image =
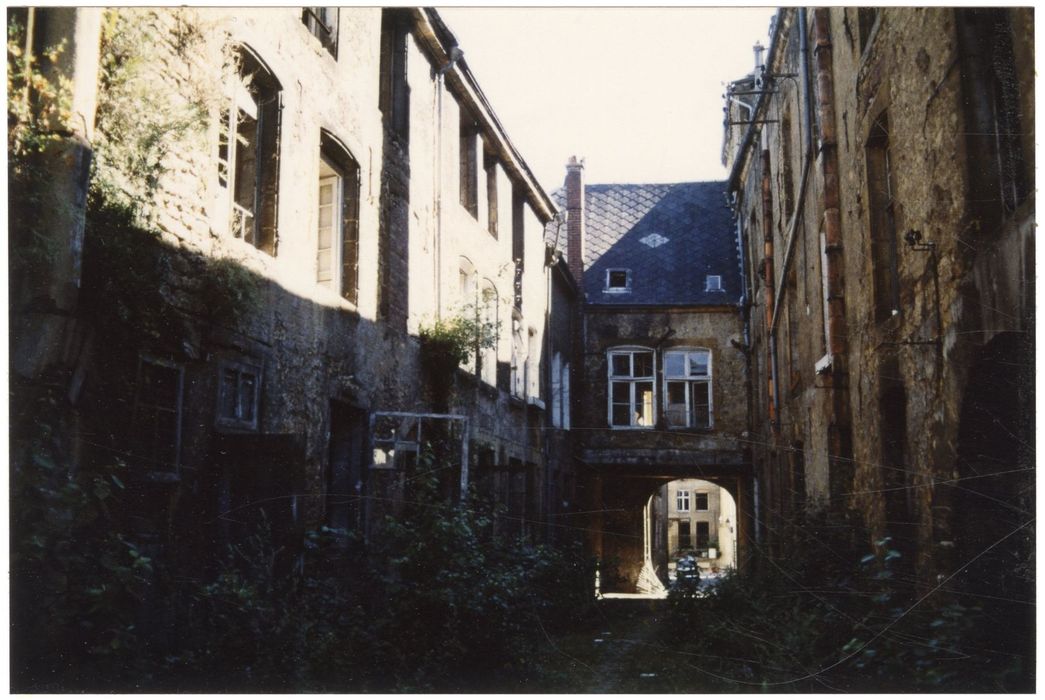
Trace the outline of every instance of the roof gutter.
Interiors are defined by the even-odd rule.
[[[527,186],[530,195],[528,199],[543,223],[550,221],[558,210],[551,198],[538,181],[510,139],[477,81],[459,52],[453,52],[458,46],[456,38],[435,9],[430,7],[413,9],[416,28],[421,45],[439,66],[447,81],[490,128],[488,133],[505,162],[506,168]]]

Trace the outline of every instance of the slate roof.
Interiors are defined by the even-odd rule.
[[[740,300],[741,280],[736,230],[724,197],[726,182],[694,182],[671,184],[627,184],[585,185],[586,240],[584,288],[587,303],[599,305],[672,305],[686,306],[734,304]],[[630,292],[606,292],[608,269],[626,269],[630,271]],[[706,291],[706,275],[720,275],[723,292]],[[562,187],[551,194],[559,208],[565,208],[565,193]],[[559,248],[566,250],[566,229],[564,225],[559,235]],[[550,242],[555,238],[555,227],[554,223],[545,230]]]

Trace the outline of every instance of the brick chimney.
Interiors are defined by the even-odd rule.
[[[568,268],[579,287],[583,290],[583,272],[585,247],[584,232],[584,185],[583,178],[584,162],[582,158],[579,162],[576,156],[571,156],[566,166],[567,172],[565,180],[567,218],[567,248]]]

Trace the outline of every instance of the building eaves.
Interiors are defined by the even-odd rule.
[[[446,72],[447,81],[458,95],[467,102],[467,106],[484,122],[488,134],[493,140],[507,170],[527,187],[529,201],[543,224],[550,221],[558,211],[554,203],[537,179],[511,140],[467,64],[464,58],[458,58]],[[445,68],[450,61],[451,50],[458,46],[458,41],[435,8],[414,8],[415,24],[423,46],[430,56],[440,68]]]

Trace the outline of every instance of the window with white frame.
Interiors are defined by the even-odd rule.
[[[539,384],[539,348],[537,332],[535,328],[531,327],[528,330],[528,343],[526,367],[527,397],[539,398],[540,393]]]
[[[711,353],[708,349],[667,350],[664,354],[665,418],[669,427],[711,428],[713,423],[711,382],[712,378]]]
[[[356,303],[358,299],[358,240],[359,168],[354,158],[331,136],[324,131],[321,136],[321,152],[319,174],[317,214],[317,283],[337,290],[344,299]]]
[[[655,386],[655,376],[654,355],[650,349],[615,349],[608,352],[609,388],[609,423],[611,427],[649,428],[654,426]]]
[[[626,292],[631,290],[631,281],[630,270],[626,269],[608,269],[606,272],[606,282],[605,291],[610,292]]]
[[[709,495],[705,492],[699,492],[695,494],[695,510],[699,512],[709,510]]]
[[[562,428],[562,393],[561,370],[562,364],[561,357],[561,353],[555,352],[552,357],[550,374],[551,384],[551,419],[553,428]]]
[[[690,492],[687,490],[679,490],[676,495],[676,510],[679,512],[689,512],[690,508]]]
[[[706,275],[706,287],[705,291],[718,292],[724,291],[722,287],[721,276],[719,275]]]

